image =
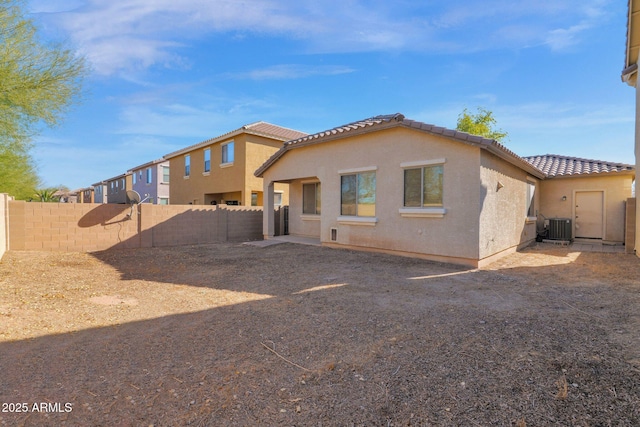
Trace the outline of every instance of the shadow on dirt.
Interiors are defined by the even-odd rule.
[[[495,271],[470,271],[446,265],[405,258],[285,244],[264,248],[229,244],[160,249],[107,251],[93,255],[103,263],[117,269],[123,281],[148,281],[271,296],[262,300],[28,340],[0,343],[3,373],[0,379],[1,402],[72,403],[72,412],[38,413],[0,413],[0,421],[15,425],[328,425],[353,423],[359,425],[517,425],[581,424],[598,425],[635,425],[639,424],[640,370],[629,361],[629,349],[611,336],[630,326],[639,300],[637,278],[617,288],[595,273],[607,270],[607,260],[586,259],[592,270],[582,270],[582,255],[570,263],[545,266],[504,265]],[[565,276],[583,271],[568,287],[563,285]],[[113,306],[114,313],[127,307]]]

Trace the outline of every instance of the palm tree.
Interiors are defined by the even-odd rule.
[[[45,202],[57,202],[59,201],[59,197],[55,195],[57,189],[53,189],[49,188],[50,189],[44,189],[36,190],[34,197],[36,201]]]

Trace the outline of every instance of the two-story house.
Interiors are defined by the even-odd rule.
[[[127,172],[105,180],[106,188],[107,202],[109,203],[122,204],[127,203],[126,191],[132,189],[131,178],[131,174]]]
[[[93,202],[96,203],[107,203],[107,186],[106,181],[102,181],[92,184],[92,186],[94,190],[94,198]]]
[[[164,158],[170,162],[171,177],[170,194],[171,204],[186,204],[203,205],[224,204],[248,206],[263,206],[263,189],[262,178],[254,176],[254,171],[275,154],[285,141],[305,136],[305,133],[264,122],[256,122],[222,135],[165,155]],[[274,206],[288,204],[288,184],[276,184],[274,191]]]
[[[131,175],[132,189],[139,193],[141,197],[146,203],[159,204],[169,204],[170,193],[169,176],[169,169],[170,171],[169,161],[164,159],[153,160],[133,168],[129,172]]]

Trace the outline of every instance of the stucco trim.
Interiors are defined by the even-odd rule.
[[[346,216],[338,216],[337,221],[341,224],[348,225],[352,225],[375,226],[378,221],[378,217],[368,217]]]
[[[376,166],[368,166],[370,167],[365,167],[353,168],[338,170],[338,174],[340,175],[357,173],[364,172],[377,171],[378,167]]]
[[[446,208],[400,208],[399,212],[402,217],[407,217],[430,218],[443,218],[446,213]]]
[[[402,162],[400,165],[401,168],[408,168],[433,165],[441,164],[445,164],[446,162],[446,158],[440,158],[438,159],[424,160],[416,161]]]
[[[321,216],[320,215],[312,214],[301,214],[300,217],[301,220],[306,221],[319,221],[321,220]]]
[[[234,162],[226,162],[228,163],[223,163],[219,164],[219,167],[222,168],[226,168],[230,167],[234,165]]]

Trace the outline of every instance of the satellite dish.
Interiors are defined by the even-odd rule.
[[[129,205],[139,204],[141,200],[141,197],[139,193],[134,190],[127,190],[126,193],[126,200]]]

